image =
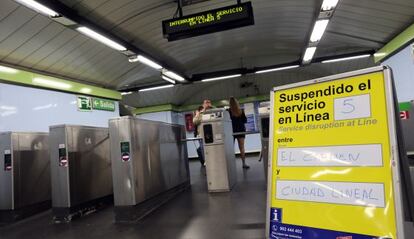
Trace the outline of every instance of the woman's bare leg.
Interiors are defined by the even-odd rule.
[[[242,158],[243,168],[248,168],[250,167],[246,164],[245,159],[245,138],[237,138],[239,148],[240,152],[241,160]]]

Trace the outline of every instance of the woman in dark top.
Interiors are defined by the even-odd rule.
[[[230,115],[232,121],[233,133],[239,133],[246,132],[245,124],[247,121],[247,119],[243,110],[241,110],[240,106],[237,100],[233,97],[231,97],[229,103],[230,103],[230,107],[229,111]],[[244,148],[245,140],[245,135],[238,135],[233,137],[237,140],[240,151],[240,155],[242,160],[243,166],[244,170],[245,169],[251,168],[246,164],[245,159],[245,146]]]

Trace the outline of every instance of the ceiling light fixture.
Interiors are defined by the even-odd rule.
[[[348,57],[339,58],[335,59],[327,60],[322,61],[322,63],[330,63],[344,61],[357,59],[370,57],[372,55],[368,54],[363,54],[365,55],[360,55]]]
[[[303,62],[307,63],[311,61],[315,53],[316,49],[316,47],[308,47],[305,52],[304,56],[303,57]]]
[[[163,70],[162,74],[174,80],[181,81],[179,82],[184,82],[185,80],[185,78],[181,76],[174,72],[167,70]]]
[[[84,87],[85,88],[81,88],[80,91],[82,93],[88,94],[92,92],[92,89]]]
[[[288,66],[275,68],[264,70],[256,71],[255,74],[259,74],[266,73],[270,72],[279,71],[290,69],[296,68],[300,66],[298,65],[290,65],[292,66]]]
[[[172,84],[168,84],[170,85],[165,85],[154,87],[147,88],[141,89],[140,88],[139,92],[149,91],[161,89],[174,87],[174,85]]]
[[[231,75],[219,77],[209,78],[201,80],[203,82],[208,82],[213,81],[226,79],[239,77],[242,75],[240,74],[233,74],[235,75]]]
[[[129,57],[129,62],[140,62],[155,69],[160,70],[163,68],[162,66],[155,62],[141,55],[137,55],[139,56],[135,56]]]
[[[128,92],[121,92],[121,95],[124,95],[122,96],[127,95],[134,93],[130,91]]]
[[[59,15],[60,14],[51,9],[33,0],[15,0],[19,3],[28,7],[29,8],[48,16],[53,17],[58,17]]]
[[[76,30],[98,41],[116,50],[121,51],[125,51],[128,49],[123,46],[112,40],[94,31],[87,27],[85,27],[81,26],[83,27],[78,27]]]
[[[72,88],[72,85],[67,83],[55,81],[56,80],[51,80],[38,77],[34,77],[32,81],[34,84],[43,85],[43,86],[55,88],[60,89],[68,89]]]
[[[164,80],[169,82],[173,84],[177,83],[172,79],[166,76],[162,75],[162,79],[164,79]]]
[[[0,72],[11,74],[15,74],[19,72],[18,70],[13,68],[2,66],[0,66]]]
[[[329,20],[328,19],[324,19],[322,20],[317,20],[315,23],[310,39],[311,42],[319,42],[322,37],[324,33],[329,22]]]
[[[339,0],[324,0],[322,4],[321,10],[324,11],[330,11],[334,9],[337,5]]]

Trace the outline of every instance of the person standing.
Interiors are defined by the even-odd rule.
[[[202,106],[199,107],[197,111],[196,109],[195,115],[193,118],[193,123],[195,127],[197,134],[196,136],[199,136],[200,128],[199,130],[199,125],[200,125],[202,120],[202,116],[206,110],[214,108],[213,107],[211,103],[211,100],[207,99],[206,98],[203,102]]]
[[[242,133],[246,132],[245,124],[247,121],[247,119],[243,110],[241,109],[239,104],[237,100],[233,97],[231,97],[229,102],[230,106],[229,111],[232,123],[233,131],[233,133]],[[238,141],[238,145],[240,152],[240,156],[242,160],[244,170],[245,169],[249,169],[250,167],[246,164],[245,159],[245,136],[246,135],[242,134],[241,135],[237,135],[233,137]]]

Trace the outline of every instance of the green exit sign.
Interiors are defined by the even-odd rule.
[[[92,110],[91,97],[83,96],[78,96],[77,99],[78,110],[83,111],[90,111]]]
[[[97,98],[93,98],[92,100],[93,104],[92,105],[93,109],[99,110],[110,111],[115,111],[115,102],[110,100],[103,99]]]
[[[110,111],[114,112],[116,108],[116,104],[115,101],[105,99],[88,97],[89,96],[78,96],[77,99],[78,110],[81,111],[90,111],[95,110]]]

